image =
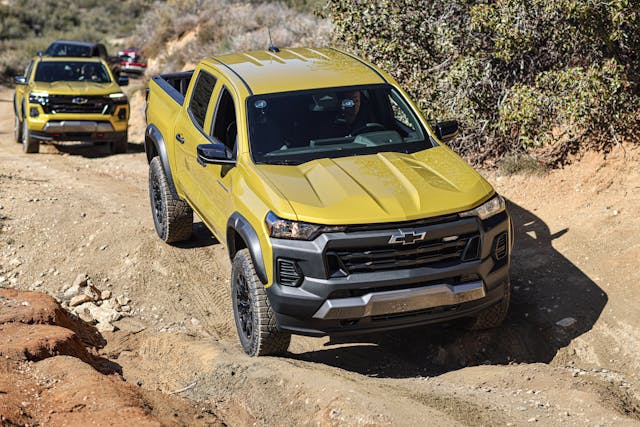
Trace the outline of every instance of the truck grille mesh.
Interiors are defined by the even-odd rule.
[[[46,114],[67,113],[107,114],[113,114],[113,107],[109,100],[102,96],[80,96],[58,95],[51,95],[49,98],[48,103],[43,106],[43,109]],[[87,101],[84,103],[74,103],[73,100],[80,98]]]
[[[383,246],[334,251],[327,254],[331,256],[336,256],[348,274],[353,273],[360,273],[423,267],[440,267],[452,263],[457,263],[461,261],[470,261],[479,258],[480,238],[478,234],[473,234],[460,236],[453,240],[442,239],[430,240],[409,245],[395,245],[387,244]]]

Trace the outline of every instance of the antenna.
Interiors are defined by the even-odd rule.
[[[267,27],[269,40],[269,45],[268,50],[271,52],[277,53],[281,50],[278,47],[273,44],[269,27]]]

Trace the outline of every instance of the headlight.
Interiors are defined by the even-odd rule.
[[[312,240],[320,234],[326,232],[337,232],[344,231],[346,227],[340,226],[325,226],[303,222],[284,219],[280,218],[272,212],[269,212],[264,220],[271,237],[283,239],[308,240]]]
[[[38,104],[43,105],[47,104],[48,102],[48,93],[46,92],[30,92],[29,95],[29,102]]]
[[[108,95],[109,98],[114,99],[126,99],[126,94],[122,93],[123,92],[119,92],[117,93],[113,93]]]
[[[505,210],[505,200],[499,195],[495,196],[483,204],[476,208],[459,214],[461,217],[465,217],[476,216],[483,220],[495,215]]]

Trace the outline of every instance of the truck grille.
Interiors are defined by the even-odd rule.
[[[113,114],[113,107],[110,101],[103,96],[93,96],[49,95],[48,103],[43,106],[43,109],[46,114],[67,113],[105,114]]]
[[[360,273],[423,267],[439,267],[462,261],[470,261],[479,258],[480,238],[478,233],[468,235],[424,241],[410,245],[401,245],[397,246],[388,244],[382,246],[334,251],[326,255],[338,257],[339,263],[349,273]]]

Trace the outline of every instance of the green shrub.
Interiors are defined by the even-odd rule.
[[[590,145],[605,150],[629,133],[638,130],[638,82],[640,74],[640,0],[607,0],[600,2],[577,0],[509,0],[482,2],[459,0],[435,0],[427,2],[411,0],[329,0],[326,13],[334,23],[333,42],[364,57],[390,72],[415,98],[428,119],[457,119],[461,121],[461,136],[451,144],[454,149],[474,163],[497,159],[511,153],[534,152],[549,163],[563,162],[569,153]]]

